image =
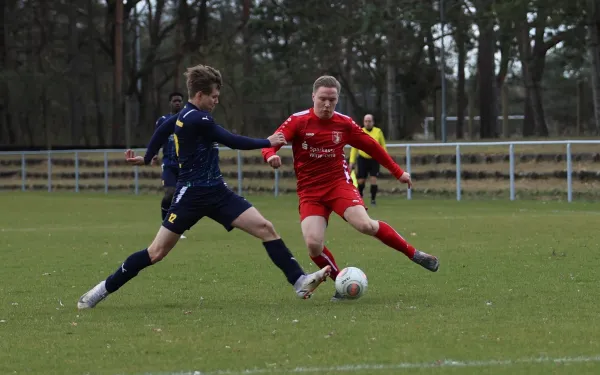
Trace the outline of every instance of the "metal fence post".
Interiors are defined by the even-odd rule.
[[[456,197],[457,201],[461,201],[461,171],[460,150],[460,145],[457,145],[456,148]]]
[[[108,192],[108,154],[105,150],[104,155],[104,191],[106,195]]]
[[[572,158],[571,147],[571,143],[568,143],[567,146],[567,196],[568,202],[572,202]]]
[[[21,184],[21,189],[22,191],[26,191],[26,159],[24,151],[21,155],[21,175],[22,179]]]
[[[241,151],[237,149],[237,167],[238,191],[238,195],[242,197],[242,160]]]
[[[279,194],[279,169],[275,169],[274,172],[274,178],[275,176],[274,183],[274,195],[276,198]]]
[[[135,193],[137,195],[139,195],[139,168],[140,167],[136,166],[134,168],[134,175]]]
[[[514,148],[514,144],[510,144],[509,147],[509,170],[510,192],[510,200],[513,201],[515,200],[515,175]]]
[[[47,184],[48,192],[51,192],[52,190],[52,167],[51,150],[48,150],[47,161],[47,171],[48,177]]]
[[[407,173],[411,174],[411,149],[410,145],[407,145],[406,148],[406,169]],[[412,189],[408,188],[410,189],[407,189],[407,199],[410,200],[412,199]]]
[[[76,150],[75,155],[75,161],[74,159],[75,165],[75,192],[79,192],[79,160],[78,153]]]

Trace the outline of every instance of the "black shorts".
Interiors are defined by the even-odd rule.
[[[173,201],[162,225],[166,228],[175,233],[180,234],[189,229],[204,217],[208,217],[224,226],[227,231],[231,231],[233,228],[231,224],[236,219],[253,205],[245,199],[237,195],[224,184],[210,187],[194,186],[187,186],[178,184],[174,196]]]
[[[366,179],[369,175],[374,177],[378,177],[380,169],[379,163],[374,159],[364,158],[358,155],[357,162],[357,179]]]
[[[176,165],[169,165],[165,166],[164,164],[160,167],[162,168],[162,172],[161,177],[163,186],[166,187],[176,187],[178,177],[179,173],[179,167]]]

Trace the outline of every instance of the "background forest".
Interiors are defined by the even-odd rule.
[[[0,0],[0,148],[39,148],[144,146],[152,133],[156,119],[168,111],[168,93],[175,91],[186,93],[183,73],[186,67],[202,63],[220,68],[226,83],[215,119],[230,129],[243,135],[262,136],[270,134],[290,113],[309,107],[311,84],[321,73],[333,74],[344,84],[338,110],[359,119],[366,113],[372,113],[389,140],[437,138],[468,139],[598,135],[600,104],[600,6],[598,0],[439,0],[127,0],[122,3],[114,0]],[[447,120],[447,134],[441,134],[441,114],[458,118]]]

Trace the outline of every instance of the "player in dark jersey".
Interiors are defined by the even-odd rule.
[[[174,134],[171,134],[162,146],[163,154],[161,165],[161,180],[164,190],[164,195],[161,201],[161,216],[163,222],[172,202],[179,172],[179,167],[176,154],[174,139]],[[182,109],[183,94],[176,92],[172,92],[169,96],[170,113],[159,118],[156,122],[155,129],[159,127],[166,119],[178,113]],[[186,238],[183,234],[182,239]]]
[[[206,216],[221,224],[229,231],[238,228],[260,239],[273,263],[281,269],[299,297],[307,299],[330,273],[331,267],[327,265],[317,272],[307,275],[302,269],[273,227],[248,201],[237,195],[227,187],[220,172],[218,143],[237,149],[256,149],[281,146],[286,143],[283,134],[275,133],[267,139],[257,139],[234,135],[216,124],[210,114],[218,102],[222,80],[220,72],[208,66],[200,65],[187,69],[188,102],[178,115],[166,119],[154,133],[145,156],[135,156],[131,149],[126,152],[127,161],[133,165],[149,165],[162,143],[169,135],[174,133],[175,147],[180,169],[174,199],[162,225],[150,246],[129,256],[117,270],[82,296],[78,302],[78,309],[93,308],[110,294],[116,291],[145,268],[161,260],[174,248],[182,233]]]

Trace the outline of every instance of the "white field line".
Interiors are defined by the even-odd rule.
[[[585,363],[600,362],[600,355],[595,356],[586,356],[553,358],[549,357],[527,358],[512,360],[492,360],[470,361],[442,360],[434,362],[429,362],[413,363],[409,362],[393,364],[368,364],[346,365],[327,367],[298,367],[290,369],[280,369],[272,368],[237,370],[220,370],[204,372],[200,371],[145,373],[139,375],[248,375],[271,374],[293,374],[316,373],[349,373],[363,371],[405,370],[414,369],[457,368],[468,368],[507,367],[525,364],[546,364],[551,363],[556,364]]]

